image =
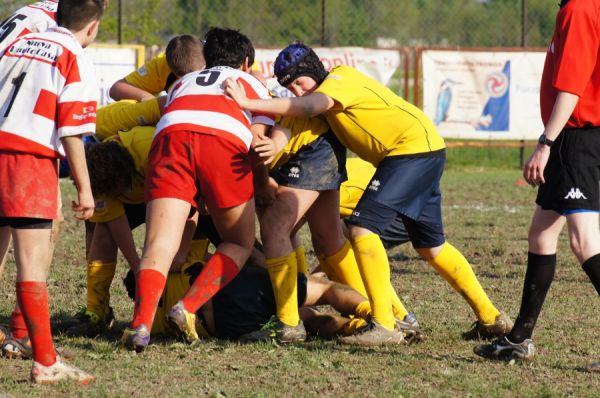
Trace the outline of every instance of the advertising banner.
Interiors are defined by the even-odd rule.
[[[427,50],[422,52],[423,80],[423,110],[433,120],[444,137],[466,139],[536,139],[543,130],[540,114],[539,101],[540,82],[545,56],[545,52],[488,52]]]
[[[336,48],[314,47],[314,51],[320,58],[327,70],[339,65],[347,65],[355,68],[385,85],[389,84],[395,72],[400,66],[400,52],[396,50],[375,49],[356,47],[340,47]],[[255,62],[255,67],[267,78],[273,77],[273,63],[281,49],[256,49]],[[269,83],[269,88],[275,91],[278,96],[288,96],[292,94],[282,88],[270,80]]]

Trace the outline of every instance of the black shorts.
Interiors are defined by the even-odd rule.
[[[132,230],[145,223],[146,209],[146,203],[132,204],[123,203],[124,210],[131,230]]]
[[[276,302],[267,269],[250,266],[244,266],[234,280],[222,289],[212,298],[216,337],[225,339],[236,340],[243,335],[258,330],[276,314]],[[307,286],[307,277],[302,273],[298,273],[298,306],[302,306],[306,300]]]
[[[600,128],[588,128],[584,129],[564,129],[552,146],[549,159],[544,172],[545,183],[540,186],[537,195],[536,202],[543,210],[553,210],[562,214],[570,210],[579,209],[596,211],[600,210]]]
[[[11,227],[15,229],[51,229],[53,220],[51,219],[30,218],[24,217],[0,217],[0,227]]]
[[[346,159],[346,150],[338,140],[333,133],[329,132],[320,136],[309,144],[304,146],[285,163],[272,172],[271,175],[279,185],[295,188],[317,191],[338,190],[342,182],[347,179],[346,169],[345,165]]]

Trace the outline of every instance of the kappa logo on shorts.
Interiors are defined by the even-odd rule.
[[[359,217],[360,215],[360,211],[353,211],[352,215],[356,217]]]
[[[579,188],[571,188],[570,190],[564,198],[565,199],[583,199],[587,200],[587,197],[581,192]]]
[[[300,176],[300,168],[295,166],[290,168],[290,173],[289,171],[288,177],[295,178],[299,178]]]
[[[378,191],[381,184],[379,180],[373,180],[369,186],[368,189],[374,191]]]

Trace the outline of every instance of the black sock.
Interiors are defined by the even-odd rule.
[[[600,296],[600,254],[596,254],[585,261],[582,267],[588,276],[595,288]]]
[[[511,342],[520,343],[527,339],[531,338],[534,329],[547,293],[553,280],[556,264],[556,254],[548,255],[541,255],[528,252],[528,264],[523,289],[523,294],[519,314],[516,320],[513,328],[507,337]]]

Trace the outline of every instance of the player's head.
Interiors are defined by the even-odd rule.
[[[115,141],[106,141],[101,143],[86,146],[86,157],[92,191],[94,195],[117,196],[131,189],[133,176],[135,172],[135,164],[132,156],[121,144]]]
[[[238,69],[248,69],[254,64],[255,50],[249,38],[236,30],[223,28],[213,27],[205,34],[204,49],[204,54],[207,68],[218,66],[227,66]]]
[[[172,38],[167,45],[165,53],[166,53],[166,60],[172,73],[179,77],[191,72],[203,69],[205,65],[202,42],[194,36],[185,34]]]
[[[278,55],[274,64],[274,71],[278,81],[281,85],[292,89],[290,86],[294,84],[299,78],[306,77],[311,78],[315,83],[312,89],[321,84],[328,74],[316,53],[309,47],[301,43],[293,43],[282,50]]]
[[[76,33],[83,47],[91,44],[97,35],[100,19],[103,14],[106,2],[103,0],[61,0],[58,5],[56,16],[56,21],[59,26],[69,29],[71,32]]]

